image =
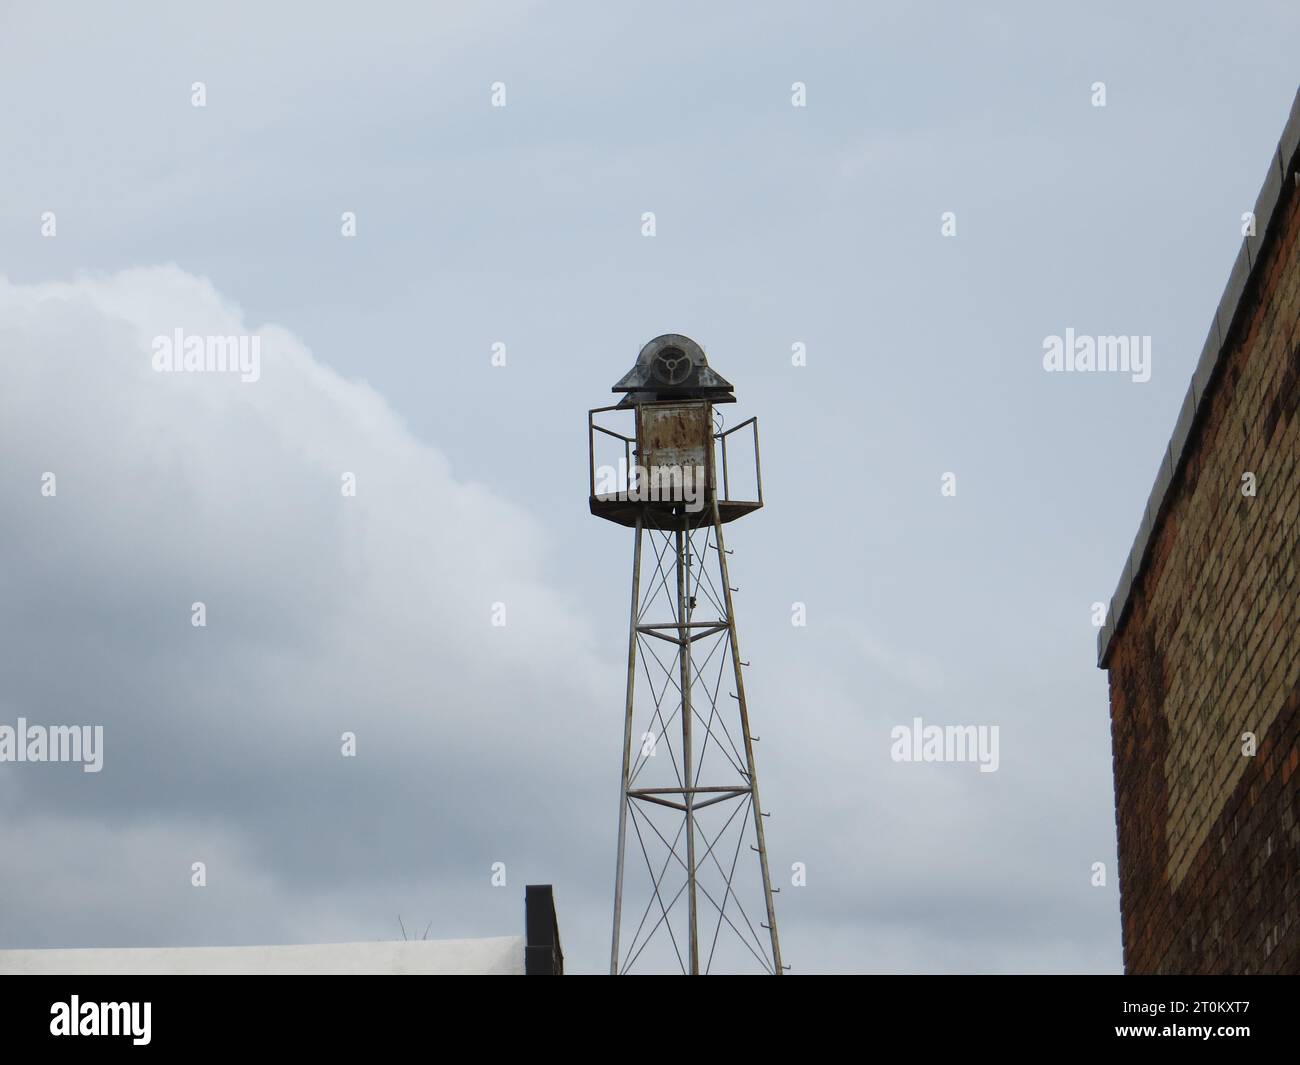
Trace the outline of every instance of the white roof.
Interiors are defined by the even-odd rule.
[[[522,936],[479,939],[369,942],[273,946],[87,949],[0,950],[0,975],[182,975],[205,974],[230,975],[256,974],[319,975],[524,975],[525,941]]]

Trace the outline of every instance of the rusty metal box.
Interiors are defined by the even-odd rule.
[[[713,443],[711,405],[706,400],[671,403],[648,403],[637,406],[637,482],[645,486],[644,478],[663,487],[674,485],[679,486],[673,495],[660,498],[680,498],[680,488],[685,478],[687,484],[713,486]]]

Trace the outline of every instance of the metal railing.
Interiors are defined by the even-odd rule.
[[[596,494],[596,480],[595,445],[596,433],[601,433],[624,442],[624,462],[628,473],[629,483],[626,487],[630,489],[634,466],[631,460],[634,452],[636,442],[634,437],[629,437],[597,423],[596,415],[616,410],[626,411],[635,415],[634,408],[621,408],[616,405],[603,407],[595,408],[589,411],[589,495],[594,498]]]
[[[728,438],[747,427],[751,428],[755,482],[758,504],[763,502],[757,418],[751,417],[729,429],[715,433],[714,438],[718,443],[721,459],[720,466],[722,474],[722,491],[718,498],[720,502],[733,501],[730,489],[730,466],[728,450]],[[739,502],[754,502],[754,500],[737,500]]]
[[[721,470],[721,484],[716,486],[719,502],[763,503],[760,456],[757,417],[751,417],[730,428],[712,433],[714,452],[712,458],[714,470]],[[623,457],[628,483],[621,487],[628,490],[635,489],[636,462],[636,438],[599,423],[596,416],[614,411],[632,416],[635,424],[635,408],[612,405],[590,409],[588,413],[589,473],[589,495],[596,498],[596,442],[598,433],[623,443]],[[754,484],[758,499],[734,497],[731,492],[732,462],[738,443],[733,437],[745,429],[749,430],[748,441],[752,449]]]

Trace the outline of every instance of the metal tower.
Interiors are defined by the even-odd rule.
[[[687,337],[669,333],[645,344],[633,368],[612,389],[626,394],[618,404],[589,411],[590,508],[593,514],[635,529],[610,974],[650,971],[782,973],[782,966],[759,792],[739,647],[723,526],[763,506],[756,418],[724,430],[714,405],[734,402],[733,387],[709,367],[702,348]],[[633,436],[601,423],[631,416]],[[612,461],[597,465],[600,451]]]

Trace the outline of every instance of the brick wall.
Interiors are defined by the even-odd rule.
[[[1124,617],[1104,653],[1109,671],[1125,969],[1131,973],[1300,973],[1300,585],[1297,581],[1300,531],[1300,199],[1291,168],[1236,317],[1153,528],[1143,567],[1132,582]],[[1242,475],[1249,471],[1257,478],[1256,496],[1242,495]],[[1254,732],[1258,746],[1253,757],[1242,754],[1244,732]]]

